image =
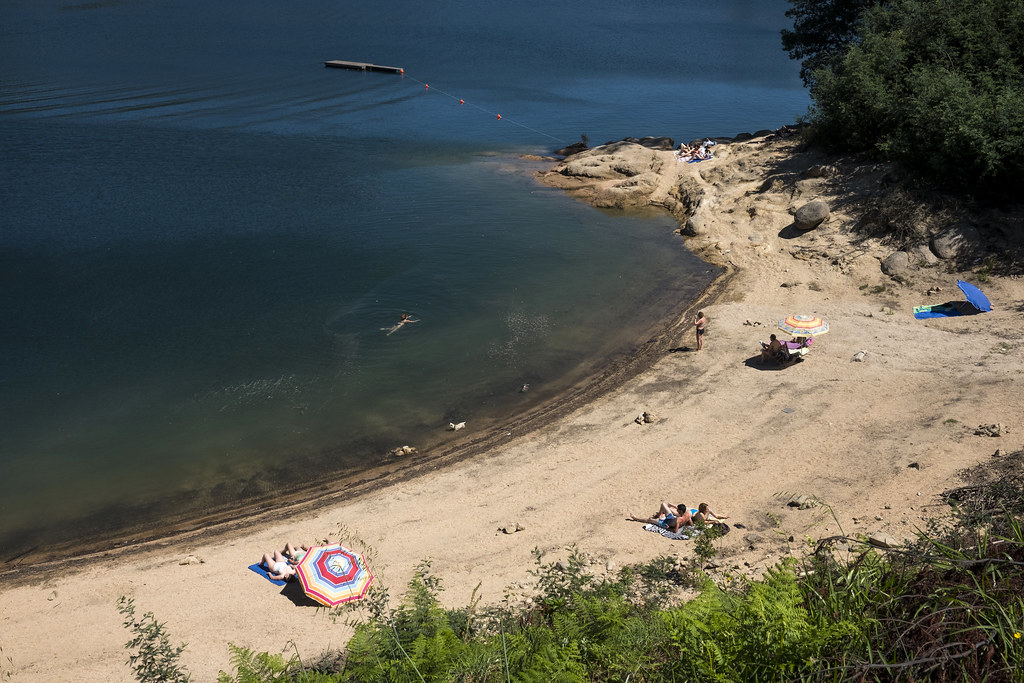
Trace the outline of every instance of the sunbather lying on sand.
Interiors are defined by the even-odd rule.
[[[649,524],[653,524],[677,534],[681,527],[689,526],[693,526],[693,520],[690,510],[683,503],[676,506],[666,503],[662,503],[659,513],[647,518],[638,517],[634,515],[630,515],[630,520]]]
[[[284,550],[281,554],[286,557],[290,565],[297,565],[312,546],[308,546],[304,544],[297,547],[287,541]],[[326,538],[314,543],[314,545],[332,545],[336,542]]]
[[[274,580],[282,581],[290,581],[297,575],[294,566],[290,563],[289,558],[283,553],[279,551],[275,551],[272,556],[270,553],[265,553],[261,561],[261,565],[267,570],[270,578]]]

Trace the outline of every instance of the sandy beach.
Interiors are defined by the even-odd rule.
[[[694,546],[645,531],[627,516],[651,512],[662,501],[709,504],[741,527],[716,542],[721,565],[754,577],[786,555],[803,553],[809,538],[878,532],[903,540],[945,508],[936,496],[959,483],[958,471],[1022,447],[1021,383],[1024,378],[1024,279],[987,272],[985,259],[915,260],[901,284],[883,273],[880,265],[896,248],[853,231],[887,170],[802,152],[796,139],[753,140],[716,145],[714,160],[680,165],[669,151],[644,152],[645,173],[588,179],[555,173],[544,180],[600,204],[628,194],[627,206],[659,205],[679,215],[681,184],[704,193],[695,208],[696,236],[679,237],[707,261],[727,268],[724,276],[700,302],[681,302],[674,321],[614,382],[506,431],[467,435],[485,445],[471,456],[426,465],[385,486],[171,539],[0,574],[0,679],[18,681],[132,681],[117,598],[133,597],[139,613],[153,611],[176,643],[188,643],[181,660],[199,682],[230,668],[228,644],[307,657],[344,643],[349,630],[292,590],[275,586],[246,568],[268,550],[330,536],[366,552],[379,582],[398,598],[420,560],[428,559],[443,584],[445,604],[464,605],[476,591],[486,603],[530,593],[534,547],[551,560],[565,557],[572,544],[591,558],[598,574],[662,555],[690,556]],[[803,361],[784,368],[759,364],[759,344],[791,312],[818,315],[831,325]],[[962,299],[958,277],[982,287],[995,309],[980,315],[916,320],[912,307]],[[804,233],[793,229],[793,210],[819,197],[833,209],[825,224]],[[704,350],[696,352],[692,319],[699,308],[708,319]],[[787,504],[796,495],[816,497],[831,507],[795,508]],[[976,435],[978,426],[1001,424],[1002,436]],[[654,421],[635,420],[647,411]]]

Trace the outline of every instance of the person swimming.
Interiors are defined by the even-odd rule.
[[[383,331],[386,331],[388,337],[407,323],[419,322],[419,320],[411,318],[408,313],[403,313],[399,322],[398,322],[393,326],[389,328],[379,328]]]

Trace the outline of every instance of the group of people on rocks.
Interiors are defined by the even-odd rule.
[[[682,163],[684,162],[701,161],[714,158],[710,148],[716,144],[713,140],[707,139],[699,144],[689,145],[685,143],[681,143],[679,148],[675,153],[677,160]]]

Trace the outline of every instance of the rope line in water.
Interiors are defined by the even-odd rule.
[[[425,82],[408,75],[403,69],[400,74],[403,79],[407,78],[410,80],[423,85],[426,91],[437,92],[454,100],[463,106],[468,105],[475,108],[496,118],[496,120],[505,121],[542,136],[548,137],[564,147],[565,143],[560,139],[554,136],[531,127],[518,121],[504,117],[499,113],[486,108],[471,102],[467,102],[463,99],[443,90],[431,86]]]

